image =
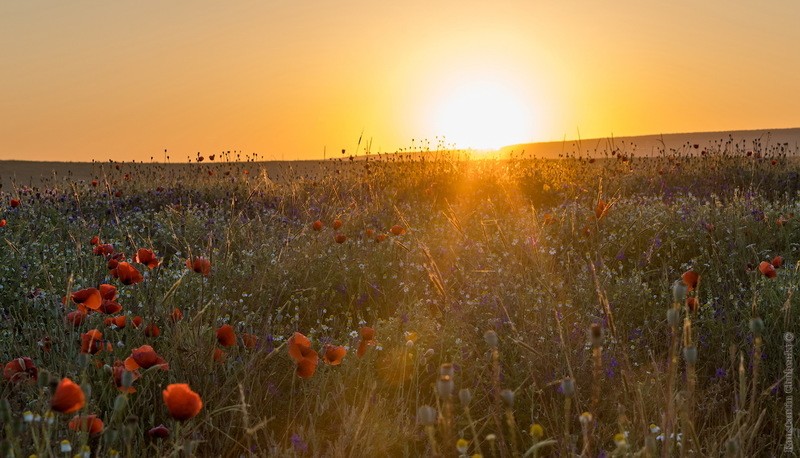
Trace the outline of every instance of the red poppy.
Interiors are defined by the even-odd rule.
[[[102,339],[103,335],[98,329],[93,329],[81,334],[81,352],[94,355],[102,351],[106,345],[106,342]]]
[[[187,259],[186,264],[187,268],[203,275],[204,276],[209,276],[211,271],[211,265],[209,260],[203,257],[197,257],[193,259]]]
[[[62,413],[68,414],[73,413],[81,409],[85,404],[85,396],[81,387],[68,378],[63,378],[57,386],[50,401],[52,410]]]
[[[143,276],[134,266],[127,262],[119,262],[117,266],[116,271],[117,276],[121,282],[125,285],[130,285],[139,283],[143,281]]]
[[[287,343],[289,355],[297,362],[303,358],[301,350],[303,348],[311,348],[311,343],[309,339],[305,336],[299,332],[295,332],[289,339]]]
[[[83,310],[88,309],[97,310],[100,306],[102,302],[102,297],[99,290],[95,288],[87,288],[77,291],[71,295],[71,299],[77,304],[79,309]]]
[[[328,344],[326,344],[324,348],[324,352],[323,360],[326,364],[335,366],[341,364],[341,363],[347,352],[347,351],[343,346],[339,346]]]
[[[686,299],[686,305],[690,312],[696,312],[699,306],[699,301],[697,297],[695,296],[688,296]]]
[[[682,274],[682,279],[683,283],[687,286],[688,291],[694,291],[698,286],[699,281],[700,277],[695,271],[689,270]]]
[[[150,323],[145,327],[144,331],[144,335],[148,337],[159,337],[161,332],[159,327],[154,323]]]
[[[771,263],[773,266],[776,269],[781,267],[783,263],[783,259],[782,256],[776,256],[772,259]]]
[[[123,307],[118,302],[111,300],[103,300],[103,301],[98,311],[109,315],[117,313],[121,311]]]
[[[373,237],[375,232],[374,229],[370,228],[369,228],[365,230],[365,235],[367,238],[371,238]]]
[[[143,321],[142,317],[140,316],[134,316],[131,321],[134,328],[138,328],[142,325]]]
[[[40,339],[37,343],[38,346],[45,352],[49,352],[52,348],[52,339],[48,336],[44,336],[44,337]]]
[[[141,264],[145,265],[150,269],[157,267],[160,263],[157,258],[154,252],[150,249],[140,248],[137,252],[135,257],[135,261]]]
[[[181,320],[183,319],[183,312],[177,307],[172,310],[170,317],[170,321],[173,323],[176,323]]]
[[[297,362],[296,374],[301,378],[308,378],[312,377],[318,364],[319,356],[313,349],[305,347],[300,348],[302,359]]]
[[[114,326],[118,329],[122,329],[126,326],[127,316],[122,315],[115,317],[107,317],[104,321],[105,326]]]
[[[100,244],[100,240],[99,236],[96,235],[91,238],[90,243],[91,245],[96,246]]]
[[[82,324],[87,317],[87,313],[81,310],[77,310],[70,312],[66,315],[65,319],[67,323],[74,326],[78,326]]]
[[[116,286],[109,284],[100,284],[99,289],[102,299],[111,301],[115,300],[117,295],[117,290]]]
[[[320,220],[315,220],[312,225],[312,229],[315,231],[321,231],[324,226],[324,223]]]
[[[7,363],[4,368],[3,375],[4,379],[16,383],[26,380],[35,381],[38,379],[38,369],[33,362],[31,358],[27,357],[19,357]]]
[[[68,424],[69,429],[76,431],[87,432],[93,436],[102,433],[104,426],[103,421],[95,415],[74,416]]]
[[[244,333],[240,336],[242,337],[242,342],[245,348],[252,349],[256,347],[259,339],[255,334]]]
[[[378,243],[382,242],[388,237],[384,234],[379,234],[375,237],[375,241]]]
[[[775,268],[772,264],[766,261],[762,261],[758,267],[759,271],[767,278],[775,278],[777,275]]]
[[[113,245],[109,244],[98,244],[100,245],[96,245],[93,249],[93,252],[95,255],[108,256],[114,253],[114,249]]]
[[[390,228],[390,232],[394,235],[397,236],[402,235],[406,233],[406,229],[403,226],[399,225],[394,225]]]
[[[133,350],[130,357],[126,358],[124,365],[127,370],[132,371],[140,368],[147,369],[154,366],[159,366],[160,369],[165,370],[169,370],[169,364],[160,356],[155,352],[152,346],[148,345],[143,345]]]
[[[332,226],[334,230],[337,230],[341,228],[343,224],[341,220],[337,219],[333,221]]]
[[[185,421],[197,415],[203,407],[203,403],[199,394],[191,390],[188,384],[183,383],[169,384],[166,389],[162,392],[164,402],[168,409],[171,416],[178,421]]]
[[[8,224],[7,223],[6,219],[0,219],[0,227],[4,227]]]
[[[19,207],[20,203],[20,200],[16,198],[14,198],[10,200],[10,206],[13,208]]]
[[[147,434],[152,438],[163,439],[168,438],[170,434],[170,430],[162,424],[148,430]]]
[[[375,332],[374,328],[368,327],[362,327],[359,332],[361,339],[357,351],[357,356],[362,357],[366,352],[368,346],[372,346],[376,344],[375,337]]]
[[[227,354],[222,350],[218,348],[215,348],[212,357],[215,362],[222,363],[224,362],[227,356]]]
[[[139,371],[131,371],[127,370],[123,362],[117,360],[114,364],[112,371],[113,379],[116,387],[121,391],[127,393],[133,393],[137,391],[135,387],[131,386],[125,387],[123,384],[123,376],[126,372],[131,374],[131,383],[140,377]]]
[[[216,331],[216,335],[218,343],[223,346],[228,347],[232,346],[236,344],[236,339],[233,327],[228,324],[224,324]]]
[[[336,234],[334,239],[336,243],[340,244],[344,243],[347,239],[346,235],[342,234]]]

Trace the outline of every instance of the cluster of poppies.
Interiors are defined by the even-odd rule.
[[[293,359],[296,364],[295,374],[302,378],[309,378],[313,376],[316,370],[321,355],[324,364],[335,366],[340,365],[347,353],[347,349],[343,346],[339,346],[330,344],[325,345],[321,354],[312,349],[311,342],[306,336],[296,331],[289,339],[287,343],[288,351],[289,356]],[[368,347],[376,344],[374,328],[368,327],[362,327],[359,332],[360,338],[359,345],[356,354],[359,358],[364,356]]]
[[[347,235],[337,232],[343,227],[343,223],[340,219],[336,219],[332,222],[331,226],[335,232],[334,235],[334,241],[339,244],[344,243],[347,239]],[[373,228],[367,228],[364,233],[367,238],[372,239],[376,242],[383,242],[388,236],[384,233],[377,233]],[[389,230],[389,233],[396,236],[404,235],[406,232],[406,228],[398,224],[394,224]],[[325,226],[322,220],[315,220],[311,226],[314,231],[318,232],[322,231]]]

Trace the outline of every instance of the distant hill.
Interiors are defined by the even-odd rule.
[[[676,133],[670,134],[599,138],[550,142],[531,143],[512,145],[501,148],[501,154],[524,152],[526,156],[535,156],[541,158],[557,158],[561,154],[578,154],[600,156],[615,149],[625,153],[633,153],[638,156],[652,156],[664,149],[668,151],[672,149],[692,148],[696,144],[700,149],[716,145],[724,149],[727,142],[732,149],[735,145],[751,150],[755,148],[755,142],[759,142],[762,149],[781,144],[785,144],[791,152],[800,148],[800,128],[789,128],[787,129],[770,129],[710,132]]]

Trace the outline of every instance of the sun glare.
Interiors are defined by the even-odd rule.
[[[452,86],[445,94],[435,111],[433,122],[437,134],[444,135],[447,141],[460,148],[487,149],[496,149],[506,145],[530,141],[535,128],[532,114],[524,99],[509,86],[493,80],[475,80]]]

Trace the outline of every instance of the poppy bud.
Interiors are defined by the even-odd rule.
[[[567,397],[571,397],[574,395],[575,389],[574,381],[570,377],[566,377],[568,378],[563,379],[560,386],[563,394]]]
[[[438,396],[445,399],[450,397],[454,390],[454,383],[452,379],[448,376],[444,375],[437,381],[436,386]]]
[[[692,365],[696,364],[698,354],[696,346],[690,346],[683,349],[683,355],[684,359],[688,364]]]
[[[680,313],[679,309],[674,308],[670,308],[667,312],[667,318],[668,324],[672,327],[677,327],[680,323]]]
[[[687,287],[682,280],[676,280],[673,284],[672,291],[674,303],[681,303],[685,300],[687,293]]]
[[[498,345],[498,337],[495,331],[491,330],[489,330],[484,333],[484,339],[488,346],[492,348],[496,348]]]
[[[467,388],[463,388],[459,390],[458,396],[461,403],[464,407],[467,407],[470,403],[472,399],[472,395],[470,390]]]
[[[425,426],[434,425],[437,419],[437,415],[436,411],[432,406],[424,405],[419,407],[417,413],[417,422],[421,425]]]
[[[126,407],[127,405],[127,398],[124,394],[120,394],[115,397],[113,411],[115,415],[121,415]]]
[[[445,363],[440,366],[440,376],[444,377],[445,376],[446,376],[452,379],[454,375],[454,367],[452,363]]]
[[[510,409],[513,408],[514,401],[515,395],[513,390],[505,389],[500,392],[500,397],[506,407]]]
[[[764,329],[764,324],[763,320],[759,317],[755,317],[750,320],[749,326],[751,331],[754,335],[759,336],[763,333]]]

